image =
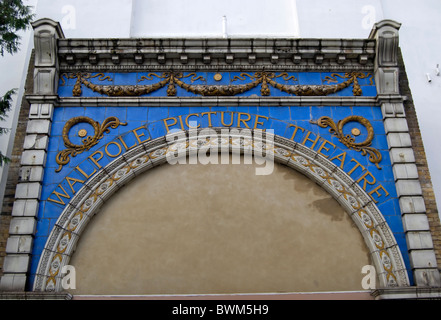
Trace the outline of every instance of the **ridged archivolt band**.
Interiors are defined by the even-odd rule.
[[[273,72],[267,72],[263,71],[252,74],[246,73],[241,73],[240,76],[235,76],[232,81],[249,78],[251,82],[244,84],[216,85],[193,84],[194,80],[199,79],[205,80],[201,76],[197,76],[196,73],[191,73],[185,76],[180,72],[165,72],[161,74],[149,73],[148,76],[144,76],[138,81],[149,80],[153,80],[153,76],[160,80],[154,84],[142,85],[104,85],[92,83],[89,79],[98,77],[98,81],[112,80],[109,76],[99,73],[92,76],[90,73],[74,73],[62,75],[62,87],[65,83],[65,79],[76,79],[72,94],[75,96],[81,96],[83,85],[95,92],[109,96],[139,96],[148,94],[167,86],[167,96],[176,96],[177,92],[176,85],[191,93],[204,96],[232,96],[246,92],[260,85],[261,87],[260,92],[262,96],[270,96],[270,86],[271,86],[283,92],[299,96],[324,96],[338,92],[352,85],[353,87],[353,95],[358,96],[362,95],[362,90],[360,85],[358,79],[370,78],[372,83],[372,76],[370,73],[354,72],[347,73],[343,76],[339,74],[334,74],[325,78],[328,83],[337,82],[337,77],[344,78],[343,82],[334,84],[300,85],[281,84],[274,79],[282,77],[286,80],[294,77],[288,77],[287,73],[281,73],[277,75]],[[191,83],[184,82],[183,79],[192,76]]]
[[[63,291],[61,283],[63,276],[61,272],[63,266],[68,265],[77,243],[88,223],[104,203],[133,178],[152,168],[166,163],[167,157],[184,149],[186,156],[191,150],[210,149],[218,152],[220,148],[227,147],[230,152],[239,152],[244,153],[256,151],[263,153],[273,153],[275,161],[292,168],[304,174],[321,186],[335,199],[339,202],[352,219],[362,234],[376,269],[380,287],[409,286],[409,280],[402,256],[394,236],[383,216],[373,201],[360,186],[337,166],[316,152],[296,142],[275,135],[269,144],[267,137],[260,132],[252,131],[252,138],[222,133],[222,128],[212,128],[218,138],[214,139],[198,133],[198,143],[188,143],[189,139],[175,140],[163,137],[143,143],[117,158],[94,175],[76,194],[62,212],[49,236],[39,262],[34,284],[34,291]],[[346,249],[342,247],[337,249],[342,251]]]

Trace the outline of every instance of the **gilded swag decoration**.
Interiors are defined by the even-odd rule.
[[[149,94],[167,86],[167,96],[177,96],[176,86],[194,94],[204,96],[232,96],[246,92],[260,85],[260,92],[262,96],[270,96],[270,86],[283,92],[299,96],[324,96],[338,92],[352,85],[353,89],[353,95],[358,96],[362,95],[362,90],[358,80],[369,78],[372,85],[372,75],[369,73],[355,72],[345,73],[344,76],[336,73],[326,77],[325,80],[328,84],[282,84],[276,80],[282,77],[285,82],[289,80],[297,81],[294,76],[289,77],[286,72],[276,75],[276,73],[263,71],[252,74],[246,73],[242,73],[232,79],[232,82],[239,80],[244,81],[249,78],[250,83],[222,85],[192,84],[196,80],[206,80],[201,76],[197,76],[195,72],[184,76],[181,72],[171,72],[155,73],[150,73],[146,76],[141,77],[138,83],[147,80],[152,80],[157,77],[158,82],[151,84],[121,85],[109,85],[92,83],[90,79],[98,77],[99,82],[106,80],[113,81],[110,77],[100,73],[93,75],[89,73],[71,73],[62,75],[62,87],[65,83],[65,79],[76,79],[72,94],[77,97],[82,95],[82,86],[85,86],[95,92],[109,96],[139,96]],[[338,83],[337,77],[342,78],[344,82]],[[183,79],[191,77],[189,82]]]

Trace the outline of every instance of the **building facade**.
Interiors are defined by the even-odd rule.
[[[19,295],[80,298],[134,295],[141,298],[183,296],[277,294],[295,299],[300,292],[325,297],[350,293],[348,297],[370,299],[440,298],[441,229],[419,131],[399,47],[399,23],[389,19],[376,23],[368,39],[66,39],[59,23],[42,18],[34,23],[34,48],[28,79],[28,86],[15,145],[17,156],[9,174],[9,189],[3,205],[2,225],[8,227],[0,288],[4,297]]]

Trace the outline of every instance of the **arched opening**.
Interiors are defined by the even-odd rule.
[[[351,219],[363,239],[378,278],[378,287],[408,286],[409,282],[404,264],[395,239],[385,220],[369,196],[349,176],[328,160],[307,147],[274,135],[272,144],[263,139],[247,142],[240,137],[221,135],[217,142],[226,145],[228,152],[234,154],[238,151],[247,154],[252,151],[265,149],[267,154],[273,154],[274,161],[300,172],[328,193],[341,207]],[[139,179],[147,171],[167,162],[167,156],[176,152],[177,141],[168,141],[165,136],[142,144],[120,156],[89,180],[83,188],[79,190],[59,218],[49,237],[39,263],[34,285],[35,291],[62,291],[62,267],[69,264],[78,242],[84,231],[101,207],[112,201],[116,192],[121,192],[130,185],[129,181],[137,183],[144,179]],[[317,215],[322,223],[330,219],[331,225],[342,216],[338,213],[330,214],[328,200],[314,199],[316,208],[321,210]],[[204,147],[218,151],[210,141],[202,140],[195,144],[189,143],[184,139],[179,147],[188,153],[193,149],[200,150]],[[336,258],[342,265],[354,260],[345,254],[346,246],[336,246],[345,257],[340,257],[334,252]],[[252,185],[263,186],[264,191],[257,192],[254,197],[261,199],[261,195],[273,190],[281,192],[278,188],[269,188],[264,184],[255,183]],[[168,192],[166,198],[162,195],[157,198],[163,201],[169,201],[180,192]],[[234,184],[234,177],[239,176],[241,172],[225,175],[229,184]],[[207,218],[207,214],[193,217],[195,222]],[[161,183],[169,181],[168,188],[173,184],[173,179],[160,178]],[[238,216],[251,220],[249,213]],[[310,256],[325,257],[309,251]],[[352,227],[346,227],[345,231],[337,232],[345,234]],[[287,208],[286,218],[292,219]],[[287,206],[297,207],[288,201]],[[292,192],[285,199],[292,199]],[[325,262],[319,266],[326,266],[330,261]],[[113,258],[118,262],[119,258],[116,254]],[[242,207],[235,210],[245,212]],[[276,184],[284,180],[279,178]],[[238,139],[245,143],[237,143]],[[365,252],[361,248],[357,252]],[[242,220],[241,225],[247,225]],[[225,219],[222,221],[235,221]],[[319,226],[317,221],[314,226]],[[358,273],[360,267],[356,267]],[[314,206],[311,202],[310,208]]]
[[[271,175],[255,175],[255,165],[240,164],[174,165],[164,164],[137,177],[109,199],[91,221],[83,234],[69,264],[76,268],[77,287],[71,294],[127,295],[132,294],[222,294],[241,293],[351,291],[362,290],[362,266],[371,264],[370,253],[358,229],[337,201],[331,195],[305,176],[283,165],[276,165]]]

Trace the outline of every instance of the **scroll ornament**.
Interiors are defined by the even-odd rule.
[[[329,132],[333,134],[338,137],[339,141],[349,148],[359,152],[364,156],[369,155],[369,161],[375,165],[379,169],[381,169],[378,164],[382,161],[382,156],[380,152],[375,148],[371,147],[372,141],[374,137],[374,131],[372,126],[369,121],[365,118],[361,116],[350,116],[338,121],[337,125],[330,117],[324,116],[315,121],[310,121],[313,123],[323,128],[330,127]],[[360,142],[356,142],[355,137],[351,134],[343,134],[343,127],[350,122],[358,122],[366,128],[367,132],[367,137],[364,141]]]
[[[98,81],[112,80],[109,76],[99,73],[92,76],[90,73],[74,73],[62,75],[62,85],[64,85],[66,79],[77,79],[73,89],[73,96],[81,96],[83,85],[95,92],[109,96],[139,96],[149,94],[167,86],[167,96],[176,96],[177,93],[176,86],[194,94],[204,96],[232,96],[246,92],[260,85],[261,89],[260,92],[262,96],[270,96],[270,86],[275,88],[283,92],[299,96],[324,96],[338,92],[352,85],[353,87],[353,96],[359,96],[363,94],[358,79],[370,78],[372,84],[372,76],[370,73],[354,72],[347,73],[343,76],[339,74],[335,73],[325,78],[326,83],[334,83],[336,84],[316,85],[303,85],[281,84],[275,80],[281,77],[285,80],[291,79],[296,80],[293,76],[289,77],[286,71],[277,75],[273,72],[255,72],[254,74],[244,73],[234,77],[231,81],[250,79],[249,83],[242,84],[218,85],[192,84],[196,80],[206,80],[201,76],[197,76],[196,73],[191,73],[184,76],[182,72],[171,72],[155,73],[150,73],[146,76],[141,77],[138,82],[146,80],[153,80],[154,77],[158,78],[158,82],[152,84],[122,85],[105,85],[93,83],[90,79],[98,77]],[[191,76],[190,84],[182,80]],[[337,76],[345,80],[341,83],[337,83]]]
[[[59,152],[56,156],[56,163],[60,166],[54,171],[59,172],[62,168],[62,167],[70,162],[70,157],[74,157],[82,152],[87,151],[98,143],[103,137],[105,133],[110,133],[110,128],[114,129],[121,125],[124,126],[128,123],[123,123],[117,118],[113,116],[106,119],[100,124],[100,123],[88,117],[81,116],[79,117],[75,117],[67,121],[64,127],[63,126],[62,136],[66,149]],[[72,143],[69,138],[69,132],[73,126],[80,123],[88,123],[94,128],[94,134],[84,138],[81,145]],[[84,136],[88,133],[83,130],[84,134],[80,134],[80,136]]]

